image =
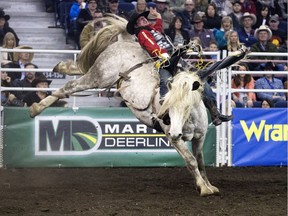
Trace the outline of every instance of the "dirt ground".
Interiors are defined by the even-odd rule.
[[[193,180],[186,168],[123,168],[49,169],[0,169],[0,215],[28,215],[34,216],[51,215],[56,216],[60,215],[111,216],[171,216],[192,216],[196,215],[211,216],[256,216],[287,216],[287,167],[257,167],[235,168],[218,168],[208,167],[207,172],[211,183],[220,189],[221,196],[199,197],[195,189]]]

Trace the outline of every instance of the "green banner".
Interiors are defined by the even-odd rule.
[[[137,120],[128,108],[117,107],[109,108],[80,108],[76,111],[69,108],[56,108],[52,107],[47,109],[40,115],[34,118],[30,118],[27,108],[5,107],[3,115],[4,121],[4,165],[7,167],[115,167],[155,167],[178,166],[184,166],[184,162],[177,152],[171,146],[164,134],[159,133],[143,124]],[[211,126],[208,131],[204,146],[204,156],[206,165],[210,166],[215,164],[216,156],[216,134],[215,127]],[[187,144],[191,150],[191,143],[187,143]]]

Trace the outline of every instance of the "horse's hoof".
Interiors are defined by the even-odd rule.
[[[30,106],[29,111],[30,117],[33,118],[39,114],[41,113],[41,111],[39,105],[36,103],[34,103]]]

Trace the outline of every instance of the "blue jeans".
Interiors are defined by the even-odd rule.
[[[216,95],[212,90],[210,86],[207,82],[205,82],[203,96],[205,98],[208,100],[212,100],[215,105],[216,105]]]
[[[160,97],[164,97],[165,95],[168,91],[167,85],[167,81],[171,76],[172,78],[172,76],[168,70],[162,68],[159,70],[160,78]]]

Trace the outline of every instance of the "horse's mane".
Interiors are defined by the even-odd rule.
[[[158,116],[163,116],[169,109],[172,105],[177,107],[178,105],[179,110],[184,110],[183,114],[185,119],[188,119],[189,116],[192,108],[198,106],[200,102],[202,99],[202,93],[204,88],[204,84],[203,83],[197,74],[198,73],[188,72],[186,70],[183,72],[181,72],[177,74],[173,77],[173,81],[170,84],[170,89],[166,95],[165,96],[164,101],[158,113]],[[197,80],[200,84],[200,85],[199,89],[192,91],[192,87],[194,82],[196,82]]]
[[[132,41],[133,40],[131,35],[129,35],[126,31],[126,26],[127,22],[124,18],[111,14],[104,14],[106,15],[102,18],[102,22],[106,25],[101,29],[97,32],[97,33],[88,43],[81,51],[77,59],[77,64],[79,69],[83,72],[87,72],[92,65],[93,65],[95,61],[98,57],[109,45],[118,40],[117,37],[118,35],[122,34],[124,39],[126,38],[131,40]]]

